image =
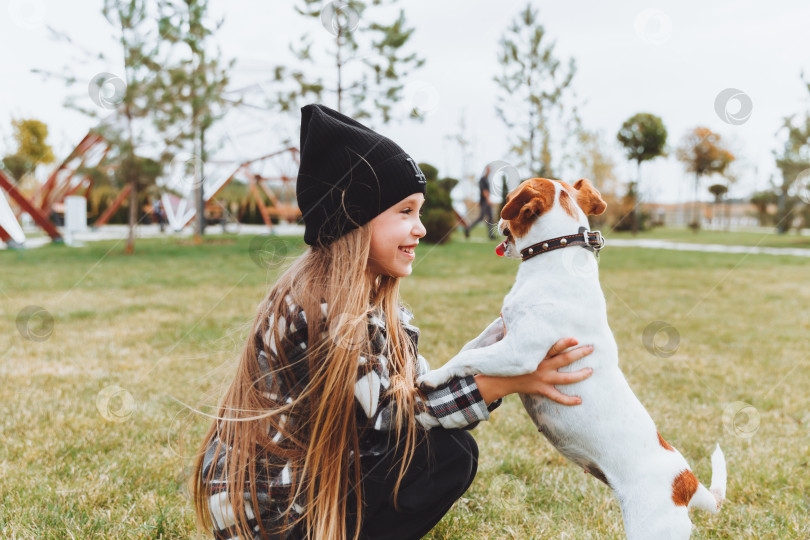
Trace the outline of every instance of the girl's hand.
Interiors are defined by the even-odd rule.
[[[581,403],[581,399],[577,396],[571,396],[564,394],[555,388],[555,384],[569,384],[581,381],[591,376],[593,371],[590,367],[573,372],[558,372],[559,368],[567,365],[593,352],[593,345],[581,346],[561,354],[564,349],[577,345],[577,340],[573,338],[564,338],[557,341],[550,349],[535,371],[529,374],[511,377],[494,377],[483,375],[476,375],[475,379],[484,400],[488,404],[496,399],[512,393],[540,394],[558,403],[565,405],[576,405]]]
[[[575,405],[581,403],[581,398],[564,394],[554,387],[558,384],[569,384],[582,381],[592,375],[592,368],[585,368],[572,372],[559,372],[558,369],[584,357],[593,351],[593,345],[582,346],[563,353],[559,352],[578,344],[577,340],[573,338],[564,338],[557,341],[551,348],[533,373],[519,376],[513,377],[513,392],[542,395],[558,403],[565,405]]]

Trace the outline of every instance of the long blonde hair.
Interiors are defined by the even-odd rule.
[[[257,309],[252,331],[243,348],[234,379],[223,398],[216,420],[211,424],[195,460],[191,489],[199,525],[210,531],[213,526],[207,502],[211,494],[205,485],[211,481],[216,467],[212,465],[206,479],[201,478],[206,448],[217,435],[221,441],[216,453],[226,452],[227,497],[237,517],[236,527],[240,538],[253,538],[245,516],[243,494],[248,481],[252,508],[258,518],[256,486],[258,453],[265,452],[291,464],[290,509],[295,501],[303,502],[305,508],[298,521],[287,520],[284,530],[302,521],[311,538],[343,540],[359,537],[362,514],[361,474],[354,391],[357,380],[360,354],[369,354],[367,314],[372,310],[382,309],[385,315],[386,340],[383,352],[388,359],[391,384],[387,391],[395,404],[395,436],[397,448],[404,439],[404,452],[394,490],[394,502],[420,434],[415,421],[415,392],[416,349],[399,322],[399,278],[381,275],[371,282],[366,274],[371,238],[370,222],[338,238],[327,246],[311,246],[281,275]],[[307,358],[308,381],[303,385],[294,376],[282,346],[272,353],[267,346],[271,339],[260,340],[271,365],[270,381],[262,381],[255,335],[264,336],[271,330],[275,344],[285,343],[277,322],[288,314],[287,295],[305,311],[308,335]],[[265,391],[264,383],[279,384],[283,378],[286,388],[303,387],[292,403]],[[356,514],[354,532],[346,531],[346,502],[350,490],[354,491]],[[321,320],[321,300],[328,302],[325,328]],[[268,429],[282,433],[277,443],[268,433]],[[267,532],[259,519],[262,535]],[[349,460],[349,450],[353,451],[354,459]]]

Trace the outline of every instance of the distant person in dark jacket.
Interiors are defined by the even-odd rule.
[[[494,240],[495,237],[492,231],[492,225],[494,225],[490,196],[490,184],[489,180],[490,168],[488,165],[479,180],[479,186],[480,196],[479,200],[481,212],[479,217],[475,221],[465,228],[465,237],[469,238],[469,234],[471,229],[480,222],[484,221],[487,227],[487,232],[490,240]]]

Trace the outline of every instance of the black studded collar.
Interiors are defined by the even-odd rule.
[[[572,246],[581,246],[586,249],[593,252],[598,259],[599,251],[605,246],[605,240],[600,231],[590,231],[585,227],[581,226],[578,233],[574,234],[550,239],[535,244],[521,250],[522,261],[525,261],[533,257],[549,251]]]

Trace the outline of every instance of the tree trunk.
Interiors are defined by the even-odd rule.
[[[194,176],[194,195],[196,211],[194,244],[201,244],[204,227],[205,214],[204,216],[205,206],[201,170],[201,163],[202,159],[199,141],[200,135],[200,113],[199,109],[195,104],[195,88],[192,84],[191,91],[192,115],[193,162]],[[198,75],[202,67],[203,59],[198,59],[195,69],[195,79],[199,81]]]
[[[199,168],[200,190],[201,203],[203,210],[203,218],[200,225],[200,235],[202,236],[205,234],[206,222],[204,213],[205,209],[205,196],[204,187],[205,177],[204,170],[207,157],[205,143],[205,127],[200,127],[200,153]]]
[[[634,192],[634,199],[632,231],[632,235],[635,236],[638,234],[639,226],[639,217],[640,213],[638,209],[640,202],[640,184],[641,180],[640,173],[640,168],[641,160],[637,160],[637,177],[636,186]]]
[[[196,210],[194,244],[200,244],[202,240],[204,217],[204,198],[202,182],[200,171],[200,164],[201,158],[199,152],[199,145],[196,125],[193,129],[194,137],[194,151],[193,155],[194,165],[194,194]]]
[[[126,254],[134,254],[135,230],[138,210],[137,206],[138,202],[138,186],[137,177],[135,173],[135,166],[134,139],[132,128],[132,116],[127,105],[126,113],[128,130],[129,160],[127,175],[131,187],[130,194],[128,225],[129,229],[127,243],[125,249]]]
[[[128,225],[129,227],[127,244],[125,250],[126,255],[134,253],[135,230],[137,219],[138,190],[137,189],[137,180],[130,171],[130,184],[131,188],[130,193]]]
[[[694,199],[693,203],[692,222],[692,227],[694,232],[697,233],[700,226],[698,215],[699,210],[698,207],[698,194],[700,175],[696,171],[695,180]]]
[[[341,113],[342,97],[343,90],[342,85],[342,72],[341,43],[342,28],[339,21],[337,31],[336,41],[337,45],[336,50],[337,80],[337,111]]]

